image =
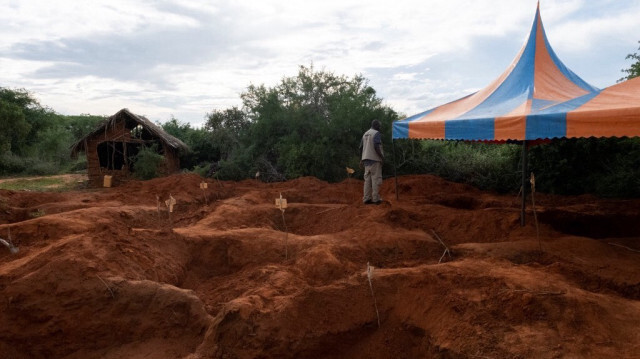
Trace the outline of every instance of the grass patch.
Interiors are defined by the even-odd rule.
[[[1,183],[0,184],[0,189],[18,191],[66,191],[74,189],[76,185],[74,182],[66,182],[63,178],[49,177],[38,177],[40,178],[7,180]]]

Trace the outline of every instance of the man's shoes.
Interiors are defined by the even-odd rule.
[[[372,200],[368,199],[369,200],[366,200],[362,203],[366,205],[368,204],[372,204],[373,203]]]
[[[378,205],[379,205],[384,201],[380,200],[378,201],[373,202],[372,200],[371,204]]]

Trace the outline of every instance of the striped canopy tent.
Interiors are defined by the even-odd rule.
[[[556,138],[640,136],[640,78],[629,80],[601,90],[587,83],[564,65],[554,52],[549,43],[543,26],[538,3],[535,19],[528,39],[510,66],[488,86],[477,92],[457,100],[393,123],[393,139],[426,139],[499,142],[511,141],[523,143],[523,155],[522,186],[523,190],[521,224],[524,225],[524,217],[527,181],[527,142],[534,140],[544,140]]]
[[[500,142],[511,140],[518,141],[570,137],[616,137],[640,135],[640,79],[633,79],[601,90],[587,83],[565,66],[556,55],[548,42],[543,25],[538,4],[536,15],[528,40],[507,70],[484,89],[465,97],[393,123],[393,139],[428,139]]]

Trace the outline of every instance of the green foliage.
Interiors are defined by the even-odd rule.
[[[61,169],[58,164],[42,160],[36,157],[22,157],[8,152],[0,155],[0,175],[6,176],[19,174],[22,175],[51,175],[59,173]]]
[[[364,77],[360,76],[349,78],[324,71],[315,71],[313,67],[301,66],[297,76],[283,79],[279,85],[272,88],[251,85],[241,96],[243,100],[244,108],[251,122],[245,144],[256,168],[258,159],[267,161],[288,178],[303,176],[314,176],[324,180],[337,181],[346,178],[345,166],[349,165],[353,166],[359,162],[359,143],[363,133],[369,128],[372,120],[377,119],[381,122],[385,147],[389,152],[391,123],[397,116],[393,110],[384,106]]]
[[[346,178],[345,166],[357,169],[360,157],[358,146],[363,133],[375,118],[382,123],[383,145],[386,155],[383,171],[386,176],[393,174],[391,123],[400,117],[394,110],[384,105],[366,79],[359,75],[350,78],[310,67],[301,66],[296,76],[283,78],[275,87],[250,85],[241,96],[243,107],[207,112],[205,125],[199,129],[173,118],[161,125],[165,131],[183,140],[192,150],[180,156],[182,165],[202,175],[214,173],[218,179],[237,180],[251,178],[259,171],[263,180],[273,181],[302,176],[314,176],[327,181],[339,181]],[[105,118],[98,116],[63,116],[42,105],[27,91],[0,88],[0,127],[12,130],[0,132],[0,175],[30,174],[39,175],[86,169],[86,159],[82,156],[74,162],[69,157],[69,146],[90,132]],[[640,197],[640,138],[627,139],[559,139],[530,149],[530,170],[536,174],[538,191],[563,194],[591,193],[606,196]],[[435,141],[400,141],[395,142],[398,174],[431,173],[453,181],[465,182],[483,189],[517,192],[521,178],[520,145],[514,145]],[[144,179],[156,177],[164,160],[154,147],[140,149],[133,166],[135,174]],[[629,69],[623,70],[626,79],[640,75],[640,55],[634,53],[626,57],[635,61]]]
[[[0,88],[0,127],[12,130],[0,132],[0,175],[19,174],[42,175],[59,173],[72,167],[74,163],[69,157],[69,147],[76,141],[91,131],[98,122],[104,120],[104,117],[86,115],[76,116],[64,116],[56,114],[53,110],[41,106],[38,102],[28,91],[20,89],[15,90]]]
[[[17,148],[25,139],[32,126],[27,122],[22,108],[15,98],[18,94],[14,91],[2,88],[0,88],[0,127],[4,129],[12,129],[0,131],[0,154],[5,153]]]
[[[86,172],[87,168],[87,160],[86,156],[78,156],[78,158],[69,162],[63,170],[63,172],[69,173],[82,172]]]
[[[618,82],[620,82],[634,78],[640,76],[640,55],[637,53],[631,53],[633,54],[628,54],[626,57],[627,60],[634,60],[635,62],[631,64],[631,66],[627,69],[623,69],[622,72],[626,74],[625,76],[618,80]]]
[[[0,153],[0,175],[6,176],[9,175],[13,175],[23,173],[27,167],[25,161],[21,158],[15,155],[10,152]]]
[[[267,160],[254,159],[251,154],[253,150],[252,146],[238,148],[234,153],[233,159],[227,160],[222,160],[219,162],[215,172],[215,177],[222,180],[240,180],[248,178],[253,178],[257,171],[263,171],[266,175],[274,168],[269,168],[261,165],[267,163]]]
[[[74,142],[78,141],[79,139],[83,138],[94,130],[102,122],[106,120],[106,116],[98,116],[87,114],[81,114],[83,115],[71,116],[64,116],[64,125],[69,132],[70,132]]]
[[[192,171],[202,177],[206,177],[211,167],[211,165],[209,164],[205,164],[201,166],[194,166]]]
[[[493,190],[504,192],[518,190],[521,173],[520,154],[521,147],[517,145],[442,141],[425,141],[397,140],[396,145],[397,166],[399,174],[427,173],[436,175],[452,181],[467,183],[482,189]]]
[[[241,145],[241,140],[245,137],[250,126],[250,122],[246,114],[236,107],[221,111],[217,110],[207,114],[207,121],[204,128],[211,133],[210,139],[217,150],[218,160],[227,160]]]
[[[180,158],[181,166],[185,168],[192,168],[195,166],[217,161],[219,158],[220,151],[213,140],[212,134],[204,128],[194,128],[188,123],[183,123],[172,117],[171,119],[161,125],[164,130],[171,135],[180,139],[190,148],[189,152],[180,154]]]
[[[530,151],[530,168],[536,175],[536,182],[539,189],[544,192],[564,194],[573,194],[592,193],[604,196],[613,196],[636,197],[640,196],[640,139],[636,138],[582,138],[578,139],[556,139],[547,144],[533,147]]]
[[[230,161],[222,160],[219,164],[219,169],[216,173],[215,177],[221,180],[230,180],[237,181],[249,178],[249,170],[247,170],[246,165],[239,161]]]
[[[133,165],[133,171],[136,177],[145,180],[151,179],[157,177],[159,173],[160,167],[164,161],[164,157],[158,153],[158,147],[156,143],[148,147],[142,147],[135,157]]]

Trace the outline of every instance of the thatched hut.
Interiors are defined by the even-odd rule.
[[[84,152],[87,157],[87,167],[90,186],[102,186],[105,174],[111,177],[115,184],[132,176],[134,170],[133,165],[136,156],[143,146],[148,147],[157,144],[156,149],[165,159],[158,173],[169,174],[180,170],[179,153],[189,149],[183,142],[167,133],[161,128],[142,116],[134,114],[127,109],[122,109],[99,125],[95,130],[71,146],[71,156],[76,158],[79,152]]]

